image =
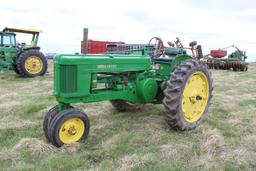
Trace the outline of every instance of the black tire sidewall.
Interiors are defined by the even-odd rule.
[[[50,125],[55,117],[58,115],[58,105],[56,105],[53,107],[45,113],[43,123],[43,129],[45,136],[46,137],[48,141],[50,141],[49,130]],[[73,110],[73,106],[69,105],[69,108],[72,108]]]
[[[49,142],[49,139],[50,141],[48,130],[49,127],[51,122],[53,119],[58,113],[58,105],[57,105],[53,107],[52,107],[49,111],[45,113],[43,123],[43,129],[45,136]]]
[[[71,118],[78,118],[82,120],[84,124],[85,128],[84,132],[82,136],[79,141],[88,137],[89,133],[90,125],[88,117],[85,113],[77,109],[67,109],[58,113],[58,114],[52,121],[48,130],[49,130],[48,134],[49,134],[50,141],[57,147],[61,147],[64,143],[60,140],[59,135],[59,131],[63,123],[67,120]]]

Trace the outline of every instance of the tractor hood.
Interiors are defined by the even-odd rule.
[[[119,72],[130,71],[147,70],[151,68],[151,59],[149,56],[145,55],[115,55],[99,54],[95,55],[91,54],[59,54],[61,55],[57,55],[54,59],[54,64],[57,65],[74,65],[84,67],[91,72],[97,71],[98,72]]]

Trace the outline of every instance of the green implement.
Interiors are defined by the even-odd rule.
[[[231,69],[234,71],[247,71],[248,69],[248,63],[244,62],[247,58],[246,51],[243,51],[236,47],[237,46],[232,45],[222,49],[216,50],[211,50],[217,52],[222,52],[222,51],[226,52],[222,55],[218,56],[218,54],[217,53],[217,57],[212,54],[206,55],[205,58],[205,62],[209,67],[210,69],[214,69],[231,70]],[[227,54],[227,52],[225,49],[229,49],[227,48],[233,48],[236,50],[227,56],[229,57],[225,57]]]

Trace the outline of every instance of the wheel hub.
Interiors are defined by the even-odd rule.
[[[70,144],[75,142],[79,140],[83,135],[85,130],[85,126],[83,121],[79,118],[71,118],[67,120],[61,125],[61,128],[59,132],[59,137],[61,141],[65,144]]]
[[[196,102],[200,102],[201,99],[202,101],[202,97],[199,95],[192,95],[194,96],[190,96],[189,99],[192,104],[195,104]]]
[[[196,100],[198,101],[202,100],[202,98],[199,94],[197,97],[196,95]]]
[[[208,102],[209,96],[209,85],[207,77],[203,72],[199,71],[197,71],[189,77],[184,88],[182,96],[182,111],[184,115],[185,120],[191,123],[196,121],[200,119],[200,118],[204,112]]]
[[[35,74],[39,73],[43,68],[43,63],[41,59],[37,56],[29,56],[25,61],[25,69],[28,73]]]
[[[68,133],[71,135],[75,135],[77,131],[76,130],[74,126],[72,126],[68,129]]]

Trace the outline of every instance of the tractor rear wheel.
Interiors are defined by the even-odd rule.
[[[43,53],[42,53],[38,50],[34,49],[30,49],[21,53],[18,58],[17,68],[20,74],[21,75],[25,77],[31,77],[42,76],[46,73],[48,65],[47,60]]]
[[[182,130],[188,130],[193,129],[200,125],[205,118],[212,95],[213,87],[213,82],[210,71],[208,70],[207,66],[195,60],[189,60],[179,65],[171,75],[171,78],[166,83],[167,86],[164,92],[165,96],[163,103],[165,108],[166,116],[166,120],[170,127],[175,129]]]
[[[60,147],[64,144],[71,144],[87,138],[89,131],[90,126],[88,117],[83,111],[76,109],[67,109],[58,113],[54,119],[52,121],[49,128],[48,135],[49,133],[49,138],[53,145],[57,146],[55,147]]]
[[[131,103],[128,102],[123,100],[112,100],[110,101],[113,107],[120,112],[124,112],[138,110],[142,109],[144,105],[142,104],[138,105]]]

